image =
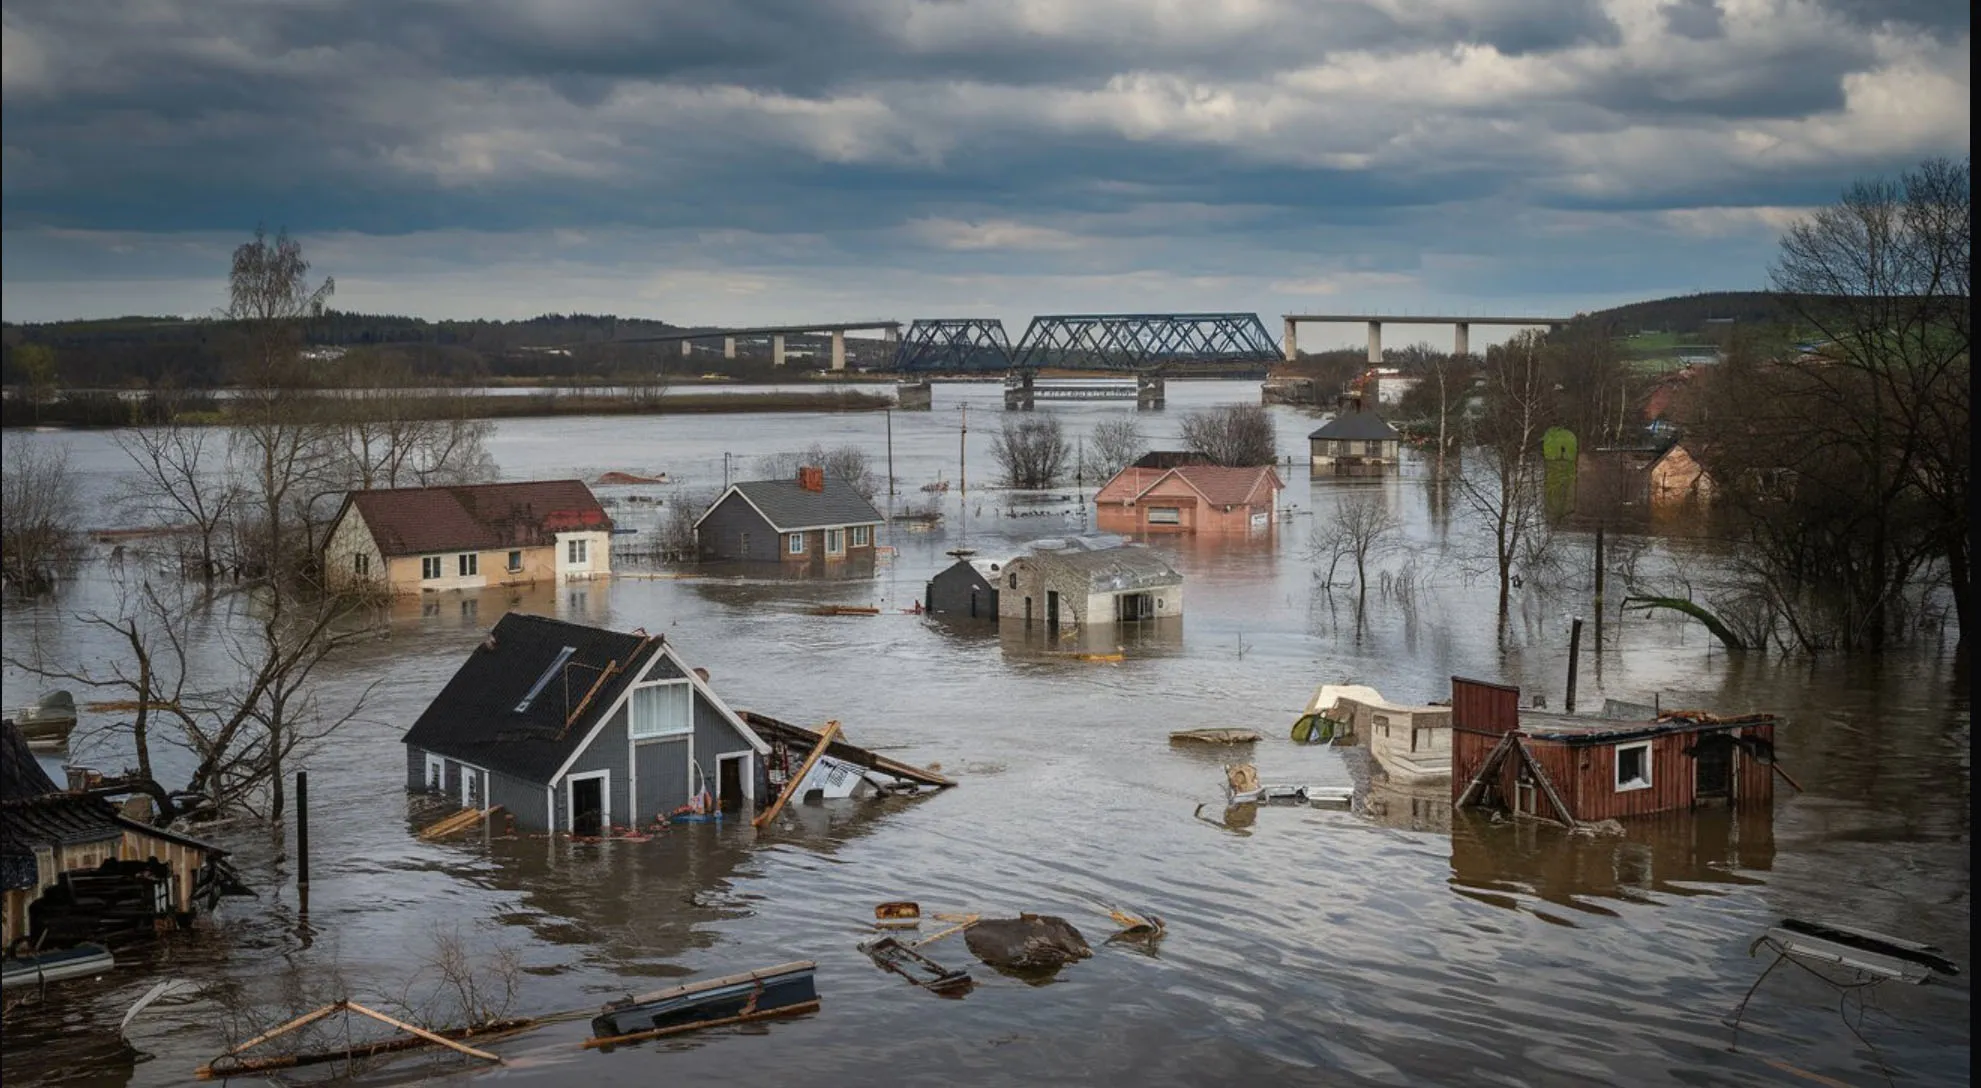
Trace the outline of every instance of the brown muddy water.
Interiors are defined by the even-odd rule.
[[[897,503],[925,501],[921,483],[958,477],[959,403],[969,401],[968,493],[948,492],[940,529],[886,534],[900,554],[866,579],[804,582],[620,578],[596,585],[440,597],[395,608],[390,635],[336,664],[326,701],[379,682],[367,714],[311,756],[313,875],[307,931],[299,931],[294,873],[262,830],[221,832],[262,897],[239,901],[101,980],[61,984],[5,1021],[6,1084],[178,1085],[227,1044],[228,1007],[300,1012],[343,983],[360,1000],[399,993],[443,931],[479,950],[513,947],[526,967],[515,1009],[527,1015],[588,1006],[668,980],[816,958],[823,1010],[802,1019],[601,1053],[578,1048],[587,1025],[565,1022],[495,1047],[512,1064],[497,1073],[409,1057],[366,1075],[368,1084],[482,1075],[520,1084],[699,1082],[1126,1085],[1223,1083],[1533,1085],[1966,1084],[1971,1073],[1968,984],[1878,988],[1854,1038],[1831,990],[1793,969],[1774,972],[1749,1005],[1737,1051],[1726,1019],[1765,965],[1749,944],[1781,916],[1821,917],[1923,940],[1969,962],[1969,678],[1940,642],[1870,663],[1730,659],[1694,626],[1612,614],[1582,666],[1582,705],[1610,697],[1786,715],[1779,758],[1808,792],[1779,789],[1771,820],[1723,813],[1637,822],[1618,840],[1454,816],[1442,799],[1377,789],[1350,811],[1274,807],[1224,818],[1218,753],[1171,748],[1172,729],[1250,725],[1266,735],[1253,754],[1266,780],[1341,784],[1362,778],[1341,750],[1294,746],[1285,731],[1316,684],[1355,679],[1407,700],[1444,697],[1452,673],[1515,681],[1561,705],[1569,615],[1586,608],[1586,584],[1539,590],[1530,579],[1504,640],[1464,517],[1439,514],[1415,473],[1382,483],[1310,481],[1301,456],[1311,417],[1277,408],[1294,518],[1261,541],[1156,543],[1188,577],[1182,624],[1133,641],[1122,663],[1068,661],[1034,641],[901,615],[958,545],[992,556],[1081,528],[1075,502],[1023,502],[989,489],[997,386],[942,386],[933,413],[892,413]],[[732,703],[791,720],[841,719],[853,741],[954,774],[960,787],[916,801],[798,806],[773,829],[689,824],[644,842],[419,841],[398,737],[484,631],[509,607],[667,634]],[[717,485],[762,452],[858,441],[884,467],[886,418],[879,415],[538,420],[500,423],[491,449],[508,478],[662,470],[679,482],[652,495]],[[907,897],[929,911],[1060,913],[1084,931],[1097,953],[1038,986],[974,965],[959,939],[931,947],[938,961],[971,968],[979,986],[962,1000],[940,1000],[876,968],[856,950],[876,902]],[[1372,592],[1359,625],[1351,601],[1316,593],[1304,549],[1310,526],[1349,490],[1384,495],[1407,527],[1381,567],[1412,574],[1409,594]],[[104,561],[56,600],[6,607],[6,647],[66,662],[104,662],[115,648],[70,617],[116,601],[116,565]],[[1141,417],[1160,447],[1186,409],[1256,395],[1249,383],[1171,383],[1169,410]],[[108,493],[122,457],[105,435],[36,435],[69,445],[89,498]],[[112,1040],[124,1009],[160,976],[200,982],[201,996],[139,1017],[127,1051]],[[1110,903],[1163,915],[1170,933],[1153,952],[1105,943]],[[1125,405],[1048,406],[1077,435]],[[1643,563],[1712,561],[1699,544],[1658,545]],[[820,603],[881,605],[881,616],[812,617]],[[8,672],[5,705],[29,702],[40,685]],[[114,771],[124,757],[105,746],[75,757]]]

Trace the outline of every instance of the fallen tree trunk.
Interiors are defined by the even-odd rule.
[[[1627,596],[1623,599],[1622,608],[1627,611],[1636,608],[1663,608],[1673,610],[1698,620],[1730,650],[1739,651],[1749,649],[1742,639],[1709,610],[1687,598]]]

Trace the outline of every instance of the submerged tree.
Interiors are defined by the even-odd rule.
[[[1064,474],[1071,450],[1058,418],[1050,416],[1030,416],[1021,421],[1007,418],[993,440],[992,453],[1003,472],[1008,485],[1015,488],[1034,489],[1053,487]]]
[[[1544,516],[1539,444],[1547,423],[1546,341],[1542,333],[1530,329],[1489,350],[1483,370],[1485,385],[1483,410],[1473,429],[1480,456],[1455,478],[1457,491],[1491,537],[1498,587],[1498,614],[1503,622],[1508,615],[1515,567]]]
[[[800,466],[821,467],[826,476],[846,481],[870,501],[878,492],[880,483],[867,452],[859,446],[847,444],[829,448],[816,441],[802,451],[780,453],[757,458],[756,468],[761,475],[773,479],[795,479]]]
[[[51,588],[59,575],[76,561],[82,551],[82,537],[75,520],[75,481],[68,464],[67,450],[42,440],[9,435],[0,462],[0,584],[22,591],[38,592]]]
[[[1219,465],[1245,467],[1273,464],[1278,459],[1275,424],[1271,415],[1263,406],[1256,404],[1234,404],[1186,414],[1181,421],[1181,437],[1190,450]]]
[[[1147,451],[1147,443],[1136,420],[1131,416],[1121,416],[1103,421],[1095,426],[1091,436],[1091,443],[1098,476],[1103,479],[1110,478],[1142,457]]]
[[[1337,570],[1343,561],[1352,562],[1356,578],[1358,614],[1366,603],[1368,561],[1372,555],[1397,535],[1401,525],[1379,492],[1342,498],[1329,518],[1317,521],[1309,543],[1309,559],[1317,564],[1326,560],[1327,572],[1315,571],[1323,587],[1332,588]]]

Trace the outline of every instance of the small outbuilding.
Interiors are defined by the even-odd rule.
[[[1309,435],[1311,467],[1316,470],[1385,470],[1399,462],[1402,436],[1397,430],[1373,412],[1362,410],[1358,406],[1344,411]]]
[[[405,735],[408,788],[443,795],[467,808],[503,807],[523,830],[597,836],[614,827],[645,827],[707,793],[720,810],[747,810],[758,795],[768,745],[676,653],[663,635],[618,632],[512,611],[491,630]]]
[[[1767,808],[1773,802],[1775,716],[1761,713],[1725,718],[1692,709],[1616,718],[1522,711],[1517,687],[1452,677],[1452,804],[1497,807],[1516,815],[1557,821],[1570,825],[1712,806]]]
[[[963,558],[931,578],[925,589],[924,606],[928,614],[954,619],[980,619],[994,621],[999,617],[999,596],[998,585],[1004,564],[999,561],[976,558]]]
[[[1183,577],[1147,546],[1130,545],[1095,549],[1072,546],[1035,548],[1031,553],[1013,558],[998,572],[998,614],[1001,620],[1043,621],[1048,630],[1085,624],[1091,626],[1181,617]]]

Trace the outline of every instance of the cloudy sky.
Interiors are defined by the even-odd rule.
[[[1763,287],[1780,228],[1852,179],[1969,151],[1970,14],[1965,3],[1895,0],[389,0],[8,0],[3,9],[4,317],[12,322],[129,313],[207,313],[224,301],[227,254],[261,222],[296,234],[342,308],[450,318],[606,311],[702,325],[887,317],[1189,310],[1307,311],[1573,311],[1679,292]]]

